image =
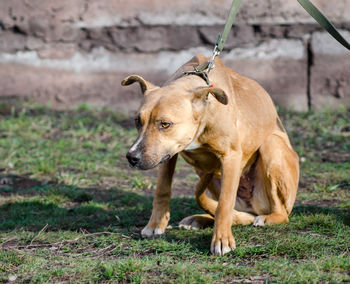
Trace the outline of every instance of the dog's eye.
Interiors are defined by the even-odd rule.
[[[135,124],[136,128],[138,128],[142,127],[142,122],[140,116],[139,116],[135,118]]]
[[[166,129],[170,127],[171,125],[171,123],[167,122],[161,122],[160,125],[161,130],[162,129]]]

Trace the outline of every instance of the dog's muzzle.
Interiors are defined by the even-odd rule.
[[[137,152],[128,152],[126,156],[127,159],[131,167],[138,167],[139,163],[140,165],[141,157],[141,153]]]
[[[136,168],[143,170],[146,170],[151,169],[157,166],[158,164],[163,163],[168,161],[171,157],[169,154],[165,155],[161,160],[157,162],[145,160],[143,158],[142,152],[138,151],[134,151],[136,152],[128,152],[126,156],[127,159],[131,167]]]

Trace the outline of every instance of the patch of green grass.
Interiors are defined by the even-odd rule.
[[[298,198],[301,202],[307,202],[310,200],[318,200],[326,205],[332,204],[343,207],[347,207],[350,199],[350,180],[349,176],[350,168],[350,110],[341,107],[338,111],[329,110],[325,110],[318,112],[294,113],[294,112],[281,111],[282,120],[294,146],[300,157],[301,165],[301,174]]]
[[[82,106],[76,110],[54,111],[40,106],[0,104],[0,281],[5,282],[14,276],[18,282],[125,282],[142,283],[174,282],[178,283],[279,282],[293,283],[318,282],[349,282],[350,260],[349,256],[350,244],[350,147],[349,138],[350,114],[348,110],[299,113],[280,111],[283,122],[301,159],[301,176],[297,201],[288,224],[259,228],[248,226],[237,226],[232,228],[237,244],[236,251],[219,258],[211,255],[209,249],[213,228],[194,231],[179,230],[177,225],[180,220],[189,215],[201,212],[193,198],[194,187],[198,179],[191,168],[182,159],[178,162],[174,185],[174,195],[171,202],[171,224],[174,229],[168,229],[164,237],[153,239],[142,239],[139,232],[147,222],[152,210],[152,193],[155,187],[156,171],[140,172],[130,169],[124,156],[137,134],[129,118],[113,111]]]

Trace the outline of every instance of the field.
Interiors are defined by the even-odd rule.
[[[56,111],[34,104],[15,102],[0,104],[0,281],[31,282],[132,282],[156,283],[160,282],[197,283],[220,282],[224,283],[243,282],[257,283],[276,282],[296,283],[311,282],[350,282],[350,110],[297,113],[280,110],[282,120],[301,159],[301,175],[297,201],[288,224],[265,227],[242,226],[232,227],[238,249],[222,257],[213,257],[209,251],[212,229],[191,231],[181,230],[177,227],[179,221],[190,214],[201,213],[193,198],[197,178],[193,170],[182,160],[178,162],[171,205],[171,227],[164,237],[156,239],[141,239],[140,232],[151,214],[152,196],[155,186],[155,170],[143,172],[130,169],[124,156],[137,135],[131,117],[105,109],[92,109],[84,105],[74,110]]]

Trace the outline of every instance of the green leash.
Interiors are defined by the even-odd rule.
[[[222,34],[219,34],[215,47],[218,52],[220,53],[223,49],[228,36],[240,6],[242,2],[242,0],[234,0],[232,3],[228,17],[223,31]]]
[[[235,18],[242,2],[242,0],[233,0],[227,20],[223,31],[218,37],[214,48],[212,57],[210,61],[205,62],[202,64],[194,68],[194,70],[184,72],[183,74],[186,75],[195,75],[199,76],[205,80],[208,86],[210,85],[209,77],[209,73],[211,69],[213,69],[215,64],[214,63],[215,57],[219,55],[223,49],[228,36],[233,24]]]
[[[340,43],[346,48],[350,50],[350,44],[344,38],[336,29],[332,23],[308,0],[297,0],[304,9],[331,35]]]
[[[205,80],[208,86],[210,85],[209,74],[210,70],[214,68],[214,63],[215,57],[219,55],[223,49],[228,36],[233,24],[235,18],[242,2],[242,0],[233,0],[230,10],[223,32],[219,35],[214,48],[212,58],[208,61],[194,68],[194,70],[184,72],[183,75],[195,75],[199,76]],[[350,45],[340,33],[336,29],[332,23],[308,0],[297,0],[308,13],[331,35],[340,43],[346,48],[350,50]]]

